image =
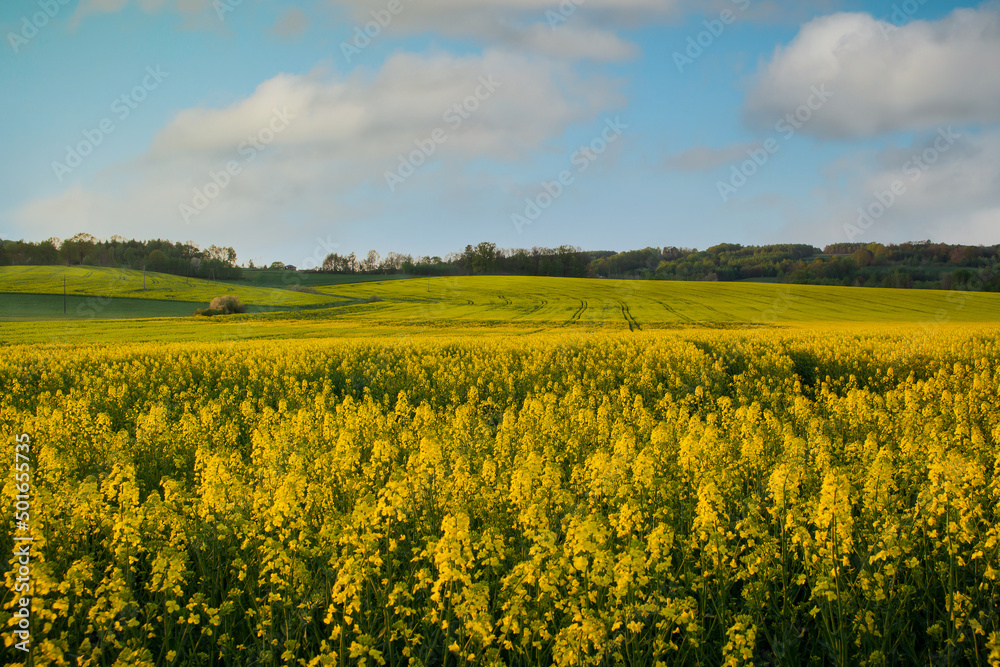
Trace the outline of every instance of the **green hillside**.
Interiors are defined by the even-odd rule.
[[[120,319],[166,317],[188,317],[197,309],[205,307],[202,302],[195,302],[117,297],[105,297],[81,295],[68,295],[65,300],[62,294],[0,293],[0,321],[27,321],[51,319],[70,320],[95,319]]]
[[[312,287],[394,280],[405,280],[416,276],[406,275],[387,275],[345,274],[310,272],[293,272],[275,269],[242,269],[242,279],[237,281],[226,281],[230,284],[263,287],[289,288],[290,284],[308,288]]]
[[[868,322],[1000,322],[1000,294],[749,283],[596,280],[534,277],[458,277],[320,287],[316,289],[343,299],[381,298],[380,307],[371,311],[371,319],[404,321],[445,320],[559,324],[619,322],[638,328],[646,326],[710,323]]]
[[[557,329],[647,331],[662,328],[734,328],[772,326],[785,327],[879,323],[907,323],[923,331],[969,322],[1000,323],[1000,294],[737,283],[634,281],[506,277],[463,277],[409,280],[321,287],[323,295],[260,289],[234,290],[248,300],[270,298],[281,311],[216,318],[134,319],[127,321],[8,322],[0,324],[1,343],[185,340],[234,340],[264,338],[310,338],[367,335],[400,336],[469,332],[518,335]],[[201,294],[204,301],[221,291],[217,285],[187,285],[183,279],[174,279],[178,284],[158,280],[156,295]],[[337,307],[284,307],[278,296],[293,304],[317,300]],[[60,298],[36,318],[56,317]],[[77,286],[84,292],[88,283]]]
[[[259,287],[223,282],[217,282],[149,272],[144,277],[142,271],[95,267],[35,266],[0,267],[0,293],[41,294],[63,294],[64,278],[67,294],[76,296],[145,299],[168,301],[178,301],[207,304],[212,298],[225,294],[237,294],[246,305],[277,307],[292,307],[332,305],[336,299],[321,295],[269,287]]]

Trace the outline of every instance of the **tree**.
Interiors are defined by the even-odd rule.
[[[462,262],[465,267],[470,273],[479,274],[495,273],[499,253],[496,244],[489,242],[482,242],[475,246],[467,245],[462,256]]]
[[[873,264],[879,265],[884,264],[887,262],[889,254],[888,250],[883,244],[877,243],[872,243],[867,246],[867,250],[872,253],[873,259]]]
[[[370,250],[367,255],[366,259],[362,263],[362,271],[368,273],[374,273],[379,268],[380,256],[378,252],[374,250]]]
[[[234,266],[237,258],[235,250],[231,247],[220,247],[213,245],[211,245],[206,252],[209,259],[217,260],[218,261],[229,267]]]
[[[874,256],[872,252],[867,249],[861,249],[852,254],[852,258],[858,268],[864,268],[871,265],[874,260]]]
[[[36,249],[35,256],[37,263],[45,265],[51,265],[57,263],[59,254],[58,248],[51,239],[39,243]]]
[[[390,252],[382,262],[379,269],[386,273],[395,273],[400,271],[404,266],[408,264],[412,265],[412,257],[409,255],[405,255],[394,252]]]
[[[165,253],[158,249],[150,253],[148,260],[150,268],[154,271],[160,271],[167,268],[169,261]]]
[[[60,252],[61,258],[69,264],[80,264],[84,258],[92,253],[96,244],[96,240],[92,235],[84,233],[79,233],[68,240],[64,241],[60,247]]]

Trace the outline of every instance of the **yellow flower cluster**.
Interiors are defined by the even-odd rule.
[[[4,348],[0,357],[0,430],[5,443],[26,432],[35,444],[32,599],[34,665],[497,665],[836,664],[1000,664],[1000,345],[996,328],[955,328],[916,340],[904,331],[679,331],[476,339],[458,337],[254,342],[239,345],[190,344]],[[12,475],[4,477],[3,505],[11,508],[16,492]],[[15,602],[6,594],[0,624],[11,627]],[[16,565],[8,556],[4,584],[13,591]]]

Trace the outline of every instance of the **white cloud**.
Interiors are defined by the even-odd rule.
[[[524,29],[517,38],[512,40],[528,51],[568,59],[584,59],[619,62],[629,60],[637,56],[639,49],[635,44],[625,41],[612,32],[595,28],[566,26],[554,31],[542,24],[534,24]]]
[[[319,4],[340,12],[338,29],[345,31],[339,40],[349,44],[355,28],[377,21],[379,34],[400,36],[417,33],[427,33],[472,40],[483,46],[522,50],[564,59],[619,62],[633,58],[638,54],[638,47],[617,34],[621,30],[680,20],[689,15],[716,17],[723,10],[736,11],[742,19],[768,22],[797,20],[816,11],[826,11],[836,0],[625,0],[319,0]],[[117,12],[134,5],[151,15],[170,10],[184,16],[186,28],[217,29],[221,27],[217,2],[234,11],[250,0],[147,0],[81,0],[74,18],[75,24],[88,15]],[[310,20],[298,8],[291,8],[279,17],[271,32],[284,39],[295,39],[308,27]]]
[[[1000,225],[1000,129],[976,134],[943,127],[906,146],[895,146],[885,149],[872,160],[863,160],[872,166],[840,186],[829,185],[820,192],[824,208],[835,211],[824,224],[829,231],[821,235],[838,241],[861,240],[897,241],[930,238],[938,241],[993,244],[998,242]]]
[[[36,235],[45,230],[86,229],[92,233],[188,238],[190,228],[181,217],[178,205],[192,203],[194,190],[210,184],[210,171],[220,175],[229,161],[236,161],[242,170],[191,224],[218,228],[220,233],[243,235],[250,227],[261,232],[283,220],[347,220],[376,201],[388,206],[385,173],[396,169],[399,155],[409,153],[438,128],[447,136],[428,161],[450,170],[485,161],[519,161],[534,156],[575,124],[594,120],[599,113],[624,105],[616,81],[594,75],[581,78],[566,62],[491,49],[482,55],[470,56],[400,54],[390,58],[377,73],[358,71],[345,77],[317,71],[303,76],[283,74],[264,82],[248,98],[224,108],[192,108],[179,113],[155,136],[145,155],[96,181],[73,187],[56,196],[30,202],[15,212],[15,220]],[[406,186],[413,193],[429,188],[447,200],[451,183],[428,164]],[[251,152],[247,140],[269,128],[281,127],[261,150]],[[277,112],[291,117],[271,126]]]
[[[546,0],[400,0],[403,8],[399,16],[410,17],[410,22],[434,26],[443,31],[452,30],[463,30],[470,26],[481,27],[490,23],[500,24],[516,20],[521,22],[548,21],[547,12],[560,10],[560,3]],[[687,4],[681,0],[579,0],[565,3],[575,5],[575,11],[567,8],[563,13],[567,23],[586,15],[617,24],[634,23],[652,15],[674,15]],[[345,8],[357,18],[367,20],[372,12],[385,9],[391,0],[329,0],[329,5]]]
[[[614,83],[598,76],[582,79],[566,65],[551,60],[489,50],[484,55],[457,57],[442,53],[425,56],[402,54],[391,57],[373,77],[360,71],[343,78],[325,77],[320,71],[306,76],[280,75],[260,85],[251,97],[224,109],[195,108],[182,112],[153,139],[150,157],[158,160],[178,154],[215,156],[231,149],[266,124],[276,109],[288,108],[296,117],[280,138],[280,143],[303,152],[356,162],[392,157],[438,128],[449,129],[457,114],[444,115],[458,103],[478,107],[449,138],[442,152],[473,157],[517,158],[526,155],[573,123],[592,117],[598,110],[623,103]],[[481,82],[483,78],[496,85],[496,92],[480,103],[473,98],[478,88],[487,93]]]
[[[461,39],[471,39],[481,44],[522,49],[554,57],[603,61],[621,61],[634,57],[638,52],[637,47],[621,38],[616,30],[680,17],[689,1],[685,0],[569,0],[563,2],[548,0],[399,0],[401,9],[387,23],[385,31],[391,34],[433,33]],[[361,26],[381,16],[385,19],[391,0],[327,0],[330,6],[345,12],[349,21]]]
[[[637,47],[618,36],[616,30],[681,15],[684,5],[695,6],[693,0],[570,0],[564,2],[543,0],[322,0],[322,4],[344,13],[343,18],[359,27],[378,19],[380,33],[402,35],[423,32],[473,40],[487,47],[517,48],[553,57],[616,62],[634,57],[638,51]],[[234,0],[81,0],[74,15],[74,26],[89,15],[118,12],[135,5],[150,15],[172,10],[184,17],[186,28],[218,29],[229,10],[238,10],[247,0],[238,3]],[[292,8],[280,16],[271,30],[280,37],[290,39],[299,36],[309,24],[308,18],[298,8]],[[344,33],[340,41],[350,42],[354,26],[340,26]],[[227,8],[221,16],[215,3],[221,3]],[[389,6],[398,7],[390,13]]]
[[[941,20],[931,22],[915,20],[893,30],[867,14],[841,13],[818,18],[804,25],[791,43],[776,50],[770,62],[765,64],[747,95],[744,112],[749,122],[768,126],[803,103],[811,87],[825,84],[834,96],[801,132],[825,138],[856,138],[903,130],[921,130],[939,125],[1000,121],[1000,69],[992,65],[1000,61],[1000,5],[988,4],[975,9],[958,9]]]

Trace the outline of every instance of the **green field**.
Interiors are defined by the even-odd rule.
[[[0,321],[24,321],[58,319],[74,320],[97,319],[122,319],[164,317],[184,317],[192,315],[196,308],[205,308],[204,303],[198,302],[75,295],[64,297],[60,294],[0,293]]]
[[[144,276],[142,271],[98,267],[26,266],[0,267],[0,293],[43,294],[63,294],[65,280],[66,294],[87,297],[145,299],[164,301],[179,301],[206,304],[213,298],[225,294],[237,294],[246,305],[278,307],[291,307],[333,305],[336,299],[320,295],[270,287],[257,287],[225,282],[218,282],[150,272]]]
[[[1000,665],[1000,478],[1000,294],[730,283],[658,282],[502,277],[439,278],[316,286],[322,295],[258,288],[260,313],[212,317],[138,317],[190,310],[187,290],[250,293],[153,275],[159,301],[80,281],[63,318],[60,294],[0,293],[0,307],[33,319],[0,323],[0,422],[8,442],[35,454],[31,478],[31,550],[45,557],[29,602],[40,640],[27,664],[177,665],[637,665]],[[9,482],[0,501],[14,509],[25,492]],[[17,623],[10,603],[0,610],[0,626]],[[7,530],[0,548],[15,554],[15,530]],[[288,306],[285,296],[321,302]],[[37,288],[23,272],[19,286]]]
[[[406,280],[416,277],[407,275],[384,276],[378,275],[340,274],[304,272],[295,272],[273,269],[243,269],[243,279],[239,281],[226,281],[230,284],[263,287],[288,288],[293,285],[304,287],[310,287],[372,282],[391,280]]]
[[[515,277],[438,278],[346,284],[314,288],[324,294],[308,294],[268,288],[238,288],[155,274],[148,276],[147,300],[134,298],[136,274],[120,277],[110,290],[106,280],[118,271],[84,280],[85,269],[34,269],[40,281],[31,283],[32,270],[0,271],[0,291],[50,291],[61,286],[61,271],[79,278],[72,287],[78,310],[64,321],[12,321],[61,319],[61,294],[39,299],[22,294],[0,297],[0,343],[43,343],[178,340],[226,341],[244,339],[339,337],[349,335],[411,335],[422,333],[469,332],[523,334],[556,329],[641,331],[670,328],[798,327],[825,322],[828,326],[870,323],[910,323],[928,329],[947,323],[1000,322],[1000,294],[743,283],[628,281]],[[238,292],[256,314],[210,319],[187,317],[163,320],[155,317],[191,315],[197,293],[206,304],[212,294]],[[127,323],[106,319],[132,317]]]
[[[989,322],[1000,321],[1000,294],[746,283],[598,280],[520,277],[458,277],[324,287],[317,290],[345,299],[381,298],[380,308],[372,309],[372,319],[403,322],[446,320],[531,324],[578,324],[619,322],[632,328],[728,323],[774,324],[798,322],[921,322],[930,321]]]

